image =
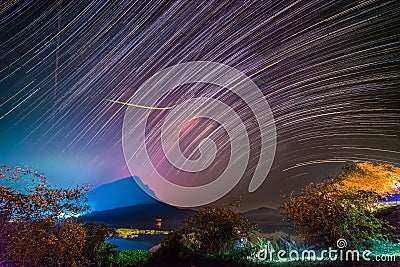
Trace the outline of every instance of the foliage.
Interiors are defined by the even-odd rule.
[[[387,206],[378,210],[374,212],[374,216],[381,220],[382,220],[388,223],[387,230],[387,231],[391,233],[391,239],[398,242],[400,239],[400,205],[396,205],[394,206]]]
[[[229,258],[229,255],[237,255],[241,249],[241,243],[245,243],[257,226],[251,223],[229,205],[216,206],[211,205],[199,209],[195,214],[184,221],[181,228],[168,236],[167,240],[163,242],[159,251],[157,251],[158,255],[162,257],[174,257],[186,259],[213,258]]]
[[[148,251],[144,250],[122,250],[110,255],[108,260],[109,262],[109,266],[116,266],[120,267],[133,266],[140,266],[145,264],[149,262],[152,257],[152,253]]]
[[[62,223],[60,228],[59,226],[56,231],[52,233],[55,237],[56,240],[53,245],[50,251],[51,252],[48,258],[47,265],[58,266],[56,265],[67,266],[81,266],[86,265],[90,262],[82,256],[82,251],[86,241],[86,232],[83,226],[69,218],[68,220]],[[37,242],[37,247],[41,247],[41,241]]]
[[[362,244],[367,240],[374,238],[381,238],[385,236],[386,223],[375,217],[373,213],[379,206],[377,202],[379,196],[389,189],[389,182],[395,182],[392,178],[398,175],[396,167],[387,164],[357,163],[344,167],[341,173],[330,179],[317,184],[311,183],[298,195],[290,194],[289,198],[284,204],[284,210],[289,221],[293,223],[299,235],[314,244],[325,245],[332,245],[337,239],[342,238],[352,241],[355,244]],[[384,170],[382,181],[377,173],[382,170]],[[369,186],[370,182],[375,185]]]
[[[397,260],[398,259],[400,258],[400,242],[394,241],[396,242],[392,242],[392,240],[384,239],[372,239],[368,241],[367,245],[367,249],[371,251],[372,253],[372,257],[377,255],[381,256],[382,255],[396,255]]]
[[[22,223],[36,220],[47,219],[56,220],[66,215],[73,215],[85,211],[89,208],[86,204],[86,187],[72,187],[65,189],[57,188],[53,188],[49,186],[46,179],[41,175],[31,170],[18,167],[11,168],[4,165],[0,167],[0,178],[1,182],[0,191],[1,214],[0,229],[6,226],[9,220]],[[8,184],[12,186],[6,186]]]
[[[112,254],[115,246],[105,242],[105,238],[110,238],[116,236],[116,230],[107,226],[107,225],[100,223],[94,223],[90,222],[82,225],[85,230],[86,236],[86,241],[84,246],[82,249],[82,254],[84,258],[89,259],[98,266],[103,266],[107,265],[108,256]]]
[[[383,197],[388,194],[392,194],[397,192],[396,189],[397,189],[396,184],[400,184],[400,168],[387,163],[356,162],[355,163],[345,166],[342,170],[340,174],[335,177],[335,181],[343,187],[346,188],[357,188],[358,190],[369,191],[374,192]]]
[[[86,195],[87,187],[54,188],[49,185],[43,176],[34,171],[18,167],[10,167],[3,165],[0,170],[0,265],[15,266],[81,266],[100,261],[109,250],[99,250],[99,246],[104,243],[105,237],[112,233],[105,225],[82,224],[72,217],[88,209]]]

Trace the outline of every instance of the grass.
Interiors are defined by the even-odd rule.
[[[108,260],[110,264],[110,267],[118,266],[119,267],[140,266],[142,266],[148,263],[152,257],[153,256],[151,252],[144,250],[122,250],[110,255]]]

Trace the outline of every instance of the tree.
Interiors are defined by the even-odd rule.
[[[32,170],[19,167],[9,167],[4,165],[0,167],[0,265],[14,266],[80,266],[87,265],[92,261],[97,261],[96,255],[86,252],[103,243],[105,239],[111,232],[106,226],[85,225],[76,220],[74,216],[88,210],[86,194],[87,187],[54,188],[49,185],[45,177]]]
[[[202,258],[217,258],[222,256],[229,251],[233,251],[235,246],[241,241],[243,242],[248,239],[253,231],[257,229],[256,225],[250,222],[244,217],[233,209],[231,205],[226,205],[218,206],[211,205],[201,208],[192,216],[185,220],[182,227],[170,235],[162,245],[159,254],[181,257]]]
[[[87,239],[87,235],[85,229],[81,224],[77,223],[71,219],[69,219],[62,223],[55,233],[56,241],[52,247],[50,256],[47,261],[48,265],[57,266],[70,266],[74,267],[87,265],[90,263],[88,259],[83,256],[82,253],[84,247]]]
[[[390,184],[395,182],[399,173],[399,168],[387,164],[365,163],[356,162],[352,164],[344,167],[340,173],[333,177],[318,184],[310,183],[299,195],[290,194],[289,199],[285,202],[283,207],[288,219],[295,227],[299,235],[313,244],[326,245],[332,245],[337,239],[342,238],[352,241],[353,244],[362,244],[367,240],[374,238],[380,238],[385,236],[386,223],[374,216],[373,212],[379,208],[378,198],[386,193],[391,188]],[[382,177],[378,174],[382,170]]]
[[[348,165],[343,168],[340,174],[335,177],[335,181],[340,185],[345,188],[355,188],[359,190],[376,192],[375,193],[382,197],[384,197],[388,194],[396,193],[396,185],[400,183],[400,168],[390,164],[386,163],[362,162],[355,162],[352,164]]]
[[[399,242],[400,240],[400,205],[397,205],[393,206],[387,206],[383,208],[376,211],[375,214],[376,217],[384,221],[388,222],[389,226],[391,226],[392,227],[387,227],[387,230],[392,234],[393,240]]]
[[[117,235],[116,230],[102,223],[96,223],[90,222],[82,225],[85,230],[86,237],[86,241],[82,250],[82,255],[87,259],[94,263],[98,266],[106,266],[108,262],[109,256],[114,253],[113,248],[114,250],[115,246],[105,242],[105,239],[113,237]]]

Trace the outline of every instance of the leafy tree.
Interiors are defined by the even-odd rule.
[[[187,258],[222,258],[226,253],[233,252],[235,247],[240,241],[244,241],[248,239],[253,231],[257,228],[255,224],[250,223],[247,219],[233,209],[232,206],[226,205],[219,206],[209,205],[198,210],[195,214],[184,221],[182,227],[178,230],[171,234],[163,244],[158,252],[161,256]]]
[[[72,267],[88,265],[90,261],[81,254],[85,245],[86,239],[86,232],[84,227],[80,224],[68,218],[68,220],[62,223],[61,227],[58,228],[55,234],[56,238],[56,242],[52,248],[48,263],[53,266],[72,266]]]
[[[312,183],[309,185],[296,196],[292,192],[283,207],[289,221],[293,223],[299,235],[314,244],[325,244],[332,245],[338,238],[344,238],[353,242],[353,244],[362,244],[367,240],[374,238],[381,238],[385,236],[386,223],[374,216],[373,212],[381,206],[377,202],[378,198],[391,188],[390,184],[395,182],[399,173],[399,168],[386,164],[361,163],[356,162],[352,164],[344,167],[341,172],[332,178],[317,184]],[[379,171],[383,171],[382,176],[382,180]]]
[[[87,187],[72,187],[64,189],[60,188],[54,188],[50,186],[44,176],[34,171],[17,167],[9,167],[4,165],[0,167],[0,212],[2,220],[0,225],[1,229],[9,225],[9,221],[21,223],[39,220],[51,220],[55,221],[70,215],[75,215],[88,210],[87,199],[86,197]]]
[[[400,246],[399,240],[400,242],[400,205],[396,205],[394,206],[387,206],[378,210],[374,213],[375,217],[387,222],[389,225],[387,229],[391,234],[394,242],[396,239]]]
[[[15,221],[4,227],[0,234],[2,238],[2,250],[1,261],[7,265],[5,266],[39,266],[43,265],[43,262],[48,260],[48,258],[52,252],[54,247],[57,243],[58,239],[54,233],[54,226],[50,221],[44,220],[36,220],[29,223],[25,223],[15,222]]]
[[[346,166],[342,169],[341,173],[334,178],[336,182],[340,185],[345,188],[354,188],[359,190],[370,191],[374,192],[380,196],[384,197],[388,194],[396,193],[397,186],[400,182],[400,168],[390,164],[386,163],[362,162],[353,162],[355,163]]]
[[[86,241],[82,250],[82,255],[87,259],[89,259],[98,266],[104,266],[108,265],[108,259],[109,255],[113,254],[115,246],[105,242],[104,240],[107,238],[113,237],[117,234],[115,229],[111,228],[106,225],[102,223],[96,223],[91,222],[83,224],[83,228],[85,229]]]
[[[110,234],[110,230],[105,226],[99,225],[83,224],[72,218],[77,214],[84,212],[88,210],[86,195],[87,187],[52,188],[43,176],[34,171],[18,167],[10,167],[3,165],[0,169],[0,265],[15,266],[83,266],[98,261],[105,256],[100,253],[96,254],[96,247],[104,243],[104,239]],[[103,254],[110,251],[102,249]],[[91,249],[95,253],[89,253]]]

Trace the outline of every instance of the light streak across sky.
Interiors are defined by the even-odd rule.
[[[125,102],[118,101],[114,100],[106,99],[106,101],[123,105],[135,107],[140,108],[156,110],[166,110],[174,108],[174,106],[166,107],[156,107],[141,105]]]
[[[149,110],[150,114],[146,129],[148,150],[164,175],[172,175],[175,183],[201,185],[214,179],[227,162],[230,136],[217,124],[206,120],[193,121],[182,136],[182,149],[190,157],[197,157],[196,147],[203,138],[211,138],[221,150],[213,169],[191,176],[177,171],[166,163],[160,144],[160,130],[168,112],[178,112],[178,105],[195,97],[209,97],[217,99],[232,107],[242,120],[250,136],[250,162],[242,183],[232,191],[232,196],[246,191],[251,174],[258,159],[259,145],[258,128],[250,109],[235,95],[222,88],[206,84],[183,85],[169,93],[160,91],[158,103],[141,103],[146,93],[137,90],[144,82],[158,71],[177,64],[192,61],[211,61],[225,64],[243,72],[256,83],[270,106],[275,120],[277,135],[276,155],[271,171],[262,187],[249,197],[249,205],[275,205],[280,194],[292,190],[297,190],[312,180],[322,178],[339,169],[345,161],[364,160],[400,164],[400,27],[400,6],[397,1],[111,1],[105,0],[63,1],[6,1],[0,5],[0,162],[12,164],[29,164],[45,172],[57,183],[67,185],[73,182],[89,182],[96,185],[129,175],[126,169],[121,146],[121,129],[125,112],[133,102]]]

